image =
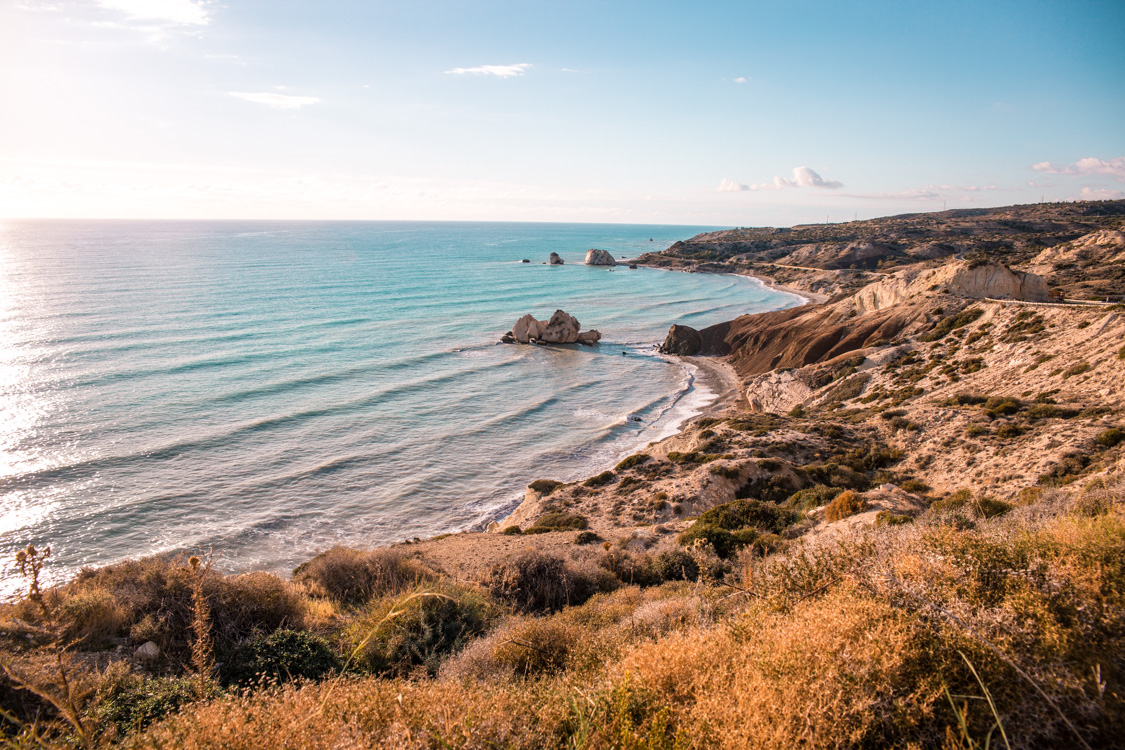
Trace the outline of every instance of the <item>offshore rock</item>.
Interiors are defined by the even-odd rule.
[[[577,319],[561,310],[556,310],[548,322],[537,320],[529,313],[518,319],[511,331],[502,336],[501,343],[522,343],[568,344],[579,343],[590,345],[596,344],[602,336],[597,330],[580,332],[580,325]]]
[[[616,266],[616,261],[610,253],[606,251],[598,249],[588,249],[585,259],[585,265],[602,266]]]
[[[556,310],[544,328],[540,330],[540,341],[547,343],[553,343],[564,344],[577,342],[580,330],[580,325],[577,319],[561,310]]]
[[[559,255],[555,252],[551,252],[549,258],[549,265],[563,265],[564,262]]]
[[[596,330],[590,330],[579,334],[577,341],[579,344],[592,345],[597,344],[601,337],[600,332]]]
[[[702,339],[698,331],[688,326],[672,325],[664,342],[659,348],[659,353],[681,356],[693,356],[698,354],[702,348]]]
[[[516,342],[525,344],[530,342],[530,339],[539,339],[538,322],[531,314],[526,314],[517,321],[510,333]]]

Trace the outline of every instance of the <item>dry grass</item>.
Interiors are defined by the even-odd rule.
[[[433,571],[416,561],[395,550],[385,549],[364,551],[338,546],[321,553],[294,570],[294,581],[308,585],[311,594],[350,604],[362,603],[372,598],[397,593],[436,577]]]
[[[766,556],[742,555],[728,585],[681,581],[595,594],[576,606],[573,580],[609,575],[597,565],[601,551],[580,551],[576,562],[525,551],[495,574],[496,590],[523,614],[504,611],[487,591],[445,581],[375,597],[364,606],[320,612],[316,621],[335,625],[342,658],[355,651],[355,665],[389,677],[333,677],[323,682],[238,692],[186,707],[125,740],[137,747],[529,747],[614,748],[967,747],[945,694],[978,695],[987,688],[1012,747],[1112,746],[1125,727],[1125,489],[1106,482],[1084,488],[1044,489],[1000,517],[928,512],[911,525],[847,530],[797,539],[784,551]],[[115,582],[119,573],[85,578],[86,611],[112,611],[99,591],[136,592]],[[969,704],[965,732],[981,740],[997,718],[980,702]],[[140,597],[117,602],[126,622],[153,608]],[[209,599],[216,618],[244,627],[218,593]],[[114,617],[88,619],[92,633],[120,628]],[[271,589],[230,576],[229,591]]]

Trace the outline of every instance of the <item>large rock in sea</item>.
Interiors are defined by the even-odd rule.
[[[585,265],[602,266],[616,266],[616,261],[612,255],[606,251],[598,249],[588,249],[585,259]]]
[[[580,325],[577,319],[561,310],[556,310],[549,321],[540,331],[539,340],[544,343],[555,343],[560,344],[577,343],[580,331]]]
[[[538,322],[531,314],[526,314],[517,321],[511,332],[513,338],[519,343],[529,343],[532,338],[539,339]]]
[[[589,345],[597,344],[602,335],[596,330],[580,332],[580,325],[577,319],[561,310],[556,310],[549,321],[538,321],[530,314],[525,315],[519,319],[510,331],[502,336],[501,343],[533,343],[566,344],[579,343]]]
[[[578,343],[586,345],[592,345],[598,343],[601,337],[600,332],[596,330],[590,330],[579,334],[577,341]]]
[[[551,252],[549,258],[549,265],[563,265],[564,263],[563,259],[555,252]]]
[[[688,326],[672,325],[664,342],[659,349],[659,353],[681,356],[693,356],[699,353],[702,348],[702,339],[698,331]]]

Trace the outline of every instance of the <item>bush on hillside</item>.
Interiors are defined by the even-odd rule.
[[[420,586],[397,595],[389,595],[373,602],[342,633],[342,646],[349,652],[350,666],[381,675],[406,676],[418,670],[434,675],[445,658],[488,629],[500,613],[485,592],[475,588],[447,582]]]
[[[314,595],[326,596],[347,604],[361,603],[372,598],[402,591],[434,577],[433,572],[417,561],[409,558],[397,550],[383,549],[364,551],[338,546],[317,555],[294,570],[294,580],[306,584]]]
[[[596,567],[576,565],[557,555],[528,548],[496,564],[487,576],[486,585],[492,595],[511,604],[519,612],[552,612],[565,606],[580,604],[599,591],[611,590],[617,583],[611,575]]]

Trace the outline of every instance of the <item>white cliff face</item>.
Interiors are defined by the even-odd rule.
[[[616,266],[616,261],[612,255],[606,251],[598,249],[589,249],[586,255],[585,265],[606,266]]]
[[[1029,273],[1014,271],[1000,264],[989,264],[971,267],[968,262],[948,264],[937,269],[913,270],[898,272],[865,287],[854,295],[853,300],[859,312],[864,313],[883,309],[928,292],[943,292],[962,297],[978,299],[988,298],[1033,301],[1047,301],[1048,288],[1042,277]]]
[[[763,375],[755,376],[746,382],[745,396],[751,410],[755,412],[778,413],[787,413],[795,407],[801,404],[813,394],[813,390],[809,385],[789,371],[783,372],[774,371]]]

